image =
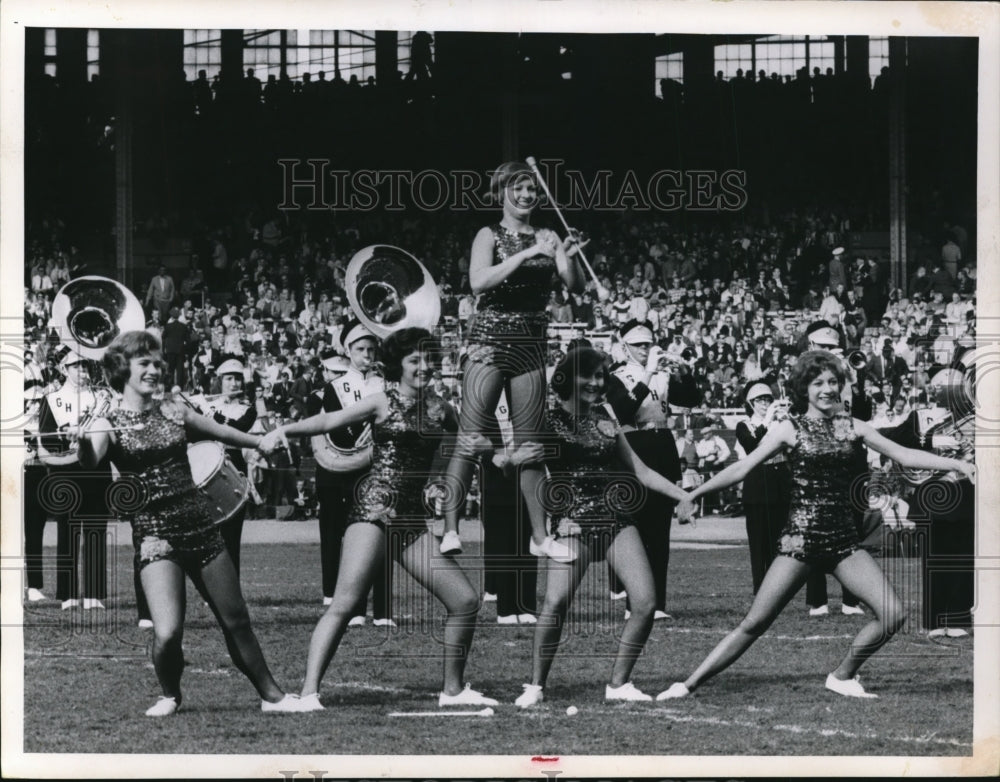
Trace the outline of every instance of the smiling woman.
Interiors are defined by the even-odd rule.
[[[262,699],[261,711],[297,711],[300,704],[296,696],[287,696],[273,679],[251,625],[236,572],[204,499],[195,486],[187,456],[187,440],[211,438],[238,447],[256,447],[260,439],[220,424],[185,405],[157,398],[165,365],[158,340],[146,331],[129,331],[114,339],[102,358],[109,384],[123,395],[120,407],[103,418],[94,419],[80,435],[81,464],[92,467],[109,457],[133,491],[124,492],[140,499],[116,510],[131,523],[136,562],[153,621],[153,663],[163,694],[145,713],[152,718],[173,715],[181,705],[180,681],[185,662],[181,646],[186,599],[185,574],[190,578],[219,619],[233,663],[250,679]]]

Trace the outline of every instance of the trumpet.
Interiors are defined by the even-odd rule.
[[[866,368],[868,364],[868,360],[866,355],[862,350],[856,349],[849,352],[845,357],[845,359],[850,367],[857,372]]]

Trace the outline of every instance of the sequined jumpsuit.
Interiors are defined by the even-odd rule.
[[[432,514],[432,500],[425,498],[425,489],[429,480],[437,475],[431,471],[435,455],[445,431],[455,431],[457,427],[453,410],[445,401],[428,390],[416,399],[403,397],[394,386],[385,391],[389,412],[384,420],[373,424],[373,450],[371,471],[359,484],[358,500],[351,509],[347,523],[368,522],[393,531],[390,554],[398,558],[403,549],[427,531],[427,518]]]
[[[861,447],[860,439],[854,430],[852,418],[847,414],[838,414],[830,418],[799,415],[790,417],[797,434],[796,444],[787,452],[792,471],[791,508],[788,521],[779,539],[778,553],[831,570],[842,560],[858,548],[859,541],[851,510],[851,488],[857,473],[857,449]]]
[[[139,568],[163,558],[198,567],[207,565],[224,550],[223,540],[210,515],[207,503],[195,486],[187,456],[187,440],[183,422],[165,414],[159,404],[144,412],[136,412],[120,408],[109,413],[108,419],[114,428],[143,424],[141,429],[117,431],[117,443],[110,444],[109,455],[122,477],[113,485],[110,506],[131,523],[135,556]]]
[[[620,428],[601,407],[593,407],[579,418],[557,405],[545,413],[546,443],[554,442],[558,448],[557,456],[546,461],[550,477],[546,480],[545,501],[546,510],[551,516],[553,533],[558,537],[580,536],[591,550],[591,560],[603,559],[610,544],[621,530],[632,523],[630,513],[642,505],[643,491],[634,475],[624,469],[615,469],[617,438]]]
[[[491,355],[484,359],[511,377],[545,367],[549,316],[545,309],[552,286],[552,278],[557,269],[554,258],[542,254],[526,260],[500,284],[480,296],[477,311],[470,325],[470,343],[492,347]],[[494,238],[494,265],[504,262],[513,255],[534,245],[536,241],[535,235],[511,231],[501,224],[489,226]]]

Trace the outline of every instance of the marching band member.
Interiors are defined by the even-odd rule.
[[[785,454],[779,453],[761,465],[750,471],[743,483],[743,501],[751,563],[753,594],[757,594],[766,572],[774,558],[781,531],[788,518],[791,489],[791,475]],[[771,427],[787,412],[787,400],[776,401],[770,385],[762,379],[750,381],[744,388],[744,398],[749,418],[736,424],[736,438],[745,455],[753,452]]]
[[[152,617],[154,637],[152,648],[153,665],[163,694],[145,715],[160,718],[174,714],[181,704],[181,676],[185,665],[182,647],[186,601],[185,574],[192,580],[219,622],[233,663],[253,684],[261,698],[262,712],[300,711],[299,697],[285,694],[272,677],[252,627],[238,577],[205,500],[195,485],[186,451],[189,439],[214,439],[228,445],[256,448],[261,439],[220,424],[179,402],[157,399],[165,365],[158,340],[146,331],[129,331],[118,336],[104,352],[103,365],[111,387],[122,394],[121,405],[104,417],[93,419],[80,437],[81,463],[90,468],[109,457],[124,477],[119,511],[131,522],[135,554]]]
[[[316,468],[316,485],[318,497],[323,599],[324,605],[329,606],[332,602],[341,560],[342,544],[349,514],[354,504],[358,485],[368,474],[370,466],[343,470],[334,460],[328,468],[318,462]],[[356,319],[346,324],[341,334],[341,343],[347,354],[348,366],[342,372],[334,358],[324,361],[326,371],[337,374],[324,385],[321,409],[312,412],[332,412],[346,409],[367,397],[385,390],[384,379],[373,370],[379,343],[377,338]],[[385,566],[385,576],[376,576],[374,583],[374,617],[380,625],[389,624],[391,595],[387,581],[391,567]],[[364,426],[356,424],[329,433],[329,439],[339,448],[349,450],[364,446],[368,433]],[[350,622],[351,626],[364,625],[368,598],[366,594],[356,607]]]
[[[695,407],[699,402],[699,394],[692,371],[678,361],[673,362],[673,369],[667,372],[661,363],[666,360],[663,350],[654,345],[653,335],[647,323],[631,319],[619,329],[620,342],[623,347],[624,360],[612,366],[608,383],[607,398],[621,424],[636,429],[625,434],[628,443],[642,462],[678,486],[682,478],[678,451],[667,421],[671,404],[683,407]],[[641,508],[634,511],[634,521],[652,570],[655,589],[655,619],[666,619],[666,590],[671,520],[676,501],[661,493],[649,492]],[[618,593],[617,583],[612,579],[612,592]]]
[[[56,598],[61,601],[63,610],[81,606],[85,609],[104,608],[103,600],[107,597],[107,550],[106,531],[109,512],[106,493],[111,483],[111,472],[107,462],[86,468],[80,464],[76,438],[79,426],[98,404],[111,403],[107,395],[97,396],[92,388],[87,359],[64,345],[59,365],[66,375],[59,389],[44,396],[40,406],[38,457],[49,469],[49,476],[40,489],[42,496],[28,500],[54,510],[57,523],[57,577]],[[73,487],[68,496],[77,500],[73,508],[56,508],[60,494],[58,482],[68,481]],[[81,564],[83,581],[82,592],[79,584]],[[81,558],[81,536],[83,553]]]
[[[244,385],[245,369],[242,363],[234,358],[221,363],[217,371],[220,380],[222,397],[207,411],[216,422],[245,433],[249,432],[256,420],[257,414],[255,407],[248,404],[244,395]],[[237,574],[240,572],[240,551],[242,534],[246,512],[245,503],[229,519],[220,525],[220,531]],[[227,456],[242,476],[247,476],[247,463],[240,448],[231,446],[225,448]]]

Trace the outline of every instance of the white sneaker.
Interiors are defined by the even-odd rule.
[[[544,700],[543,689],[542,685],[528,684],[523,684],[523,693],[514,701],[515,705],[521,708],[528,708],[536,705]]]
[[[809,609],[809,616],[812,617],[824,616],[828,615],[829,611],[828,607],[825,603],[824,605],[817,607]]]
[[[940,638],[944,637],[948,634],[948,630],[944,628],[937,628],[928,632],[928,638]]]
[[[36,602],[46,600],[47,598],[39,589],[33,588],[29,588],[27,591],[27,601],[32,602]]]
[[[630,619],[631,613],[630,609],[626,609],[624,613],[624,619],[626,620]]]
[[[826,688],[841,695],[849,697],[873,699],[879,697],[875,694],[866,692],[862,686],[857,676],[852,679],[846,680],[837,679],[831,672],[826,679]]]
[[[462,552],[462,545],[461,540],[457,532],[449,531],[443,535],[439,549],[441,554],[453,554]]]
[[[637,701],[651,701],[654,699],[650,695],[643,693],[630,682],[617,687],[606,685],[605,694],[605,700]]]
[[[330,597],[324,596],[323,601],[323,606],[326,607],[332,605],[333,601],[333,597]]]
[[[514,625],[518,624],[518,617],[515,613],[510,615],[497,615],[497,625]]]
[[[318,693],[313,693],[304,696],[300,696],[299,701],[299,711],[304,712],[309,712],[325,710],[325,708],[320,701]]]
[[[529,541],[529,552],[536,557],[542,557],[546,556],[557,562],[564,563],[568,563],[574,561],[578,556],[565,545],[559,542],[552,536],[547,536],[540,544],[536,544],[533,538]]]
[[[660,610],[655,610],[653,617],[654,621],[661,620],[672,619],[672,616],[664,611]]]
[[[138,627],[142,629],[150,629],[154,627],[153,623],[151,619],[140,619],[138,622]]]
[[[300,697],[296,694],[289,693],[284,695],[282,699],[276,702],[271,702],[264,700],[261,701],[261,711],[269,713],[289,713],[302,711]]]
[[[92,598],[83,598],[83,610],[101,609],[105,609],[106,608],[102,601],[98,599]]]
[[[957,638],[966,637],[970,635],[968,631],[962,628],[948,628],[946,633],[949,638]]]
[[[145,715],[151,717],[163,717],[172,715],[178,710],[179,706],[175,697],[160,696],[155,704],[145,711]]]
[[[613,589],[610,593],[610,600],[615,601],[623,599],[627,596],[627,591],[623,590],[619,592],[614,592]]]
[[[396,628],[397,625],[393,619],[389,618],[377,618],[373,620],[373,625],[377,627],[385,627]]]
[[[518,623],[528,625],[533,625],[537,623],[537,618],[534,614],[528,613],[525,613],[517,615]]]
[[[656,697],[656,701],[660,701],[687,697],[691,692],[683,682],[675,682],[666,690],[660,693]]]
[[[62,601],[61,606],[61,610],[67,610],[75,608],[80,607],[81,604],[79,600],[75,599],[70,599]]]
[[[841,610],[843,615],[864,615],[865,613],[863,609],[859,606],[850,606],[843,603]]]
[[[358,627],[366,625],[366,616],[362,616],[358,615],[351,618],[348,623],[348,627]]]
[[[471,684],[467,683],[462,691],[455,695],[448,695],[443,692],[440,693],[438,703],[439,707],[458,705],[470,705],[493,706],[499,705],[497,700],[486,697],[480,692],[476,691],[471,688]]]
[[[491,602],[497,602],[497,595],[493,593],[485,592],[483,594],[482,602],[486,603]]]

